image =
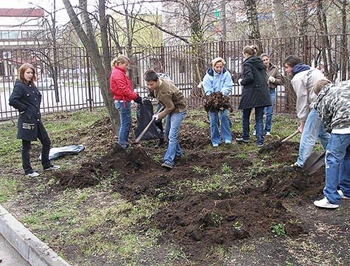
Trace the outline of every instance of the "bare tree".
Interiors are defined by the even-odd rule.
[[[88,55],[91,57],[92,63],[95,69],[102,96],[111,120],[114,132],[117,134],[120,122],[118,113],[114,106],[109,86],[109,77],[111,69],[110,62],[111,62],[110,49],[107,39],[107,25],[105,0],[98,0],[98,20],[89,13],[87,9],[87,0],[79,0],[79,9],[75,9],[80,12],[77,14],[71,3],[70,0],[62,0],[71,22],[76,32],[87,51]],[[102,55],[97,44],[95,33],[96,32],[91,21],[97,22],[99,32],[101,37]]]

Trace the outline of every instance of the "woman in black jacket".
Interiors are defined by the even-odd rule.
[[[35,141],[39,139],[42,145],[41,158],[41,162],[44,170],[54,170],[59,169],[60,166],[52,165],[49,159],[49,155],[51,142],[47,132],[41,120],[40,107],[42,96],[35,85],[36,77],[35,69],[32,64],[25,63],[18,69],[18,78],[15,83],[13,91],[9,99],[9,104],[19,111],[17,139],[22,139],[22,164],[25,174],[30,177],[35,177],[40,175],[31,168],[30,157],[31,141]]]
[[[242,79],[239,80],[239,84],[243,86],[242,93],[239,105],[239,109],[243,110],[242,124],[243,130],[243,134],[241,138],[236,138],[237,142],[249,143],[250,121],[250,115],[253,107],[255,110],[256,134],[256,143],[259,147],[263,146],[264,139],[263,124],[263,120],[264,108],[271,105],[269,90],[267,82],[266,70],[262,60],[257,56],[258,48],[256,45],[244,47],[243,52],[244,57]]]

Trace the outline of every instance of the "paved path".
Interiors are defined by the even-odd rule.
[[[6,240],[3,236],[4,235],[0,234],[0,265],[3,266],[15,266],[13,265],[20,266],[30,266],[30,264],[25,260],[23,258]]]

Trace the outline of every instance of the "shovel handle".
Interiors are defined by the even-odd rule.
[[[282,143],[287,141],[295,136],[299,133],[299,130],[297,130],[289,136],[284,139],[281,141]]]

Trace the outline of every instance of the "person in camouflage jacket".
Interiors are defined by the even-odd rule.
[[[325,128],[331,135],[326,149],[325,186],[323,190],[324,198],[320,200],[315,201],[314,205],[321,208],[325,208],[334,209],[339,207],[341,199],[350,199],[350,108],[350,80],[342,82],[338,84],[326,84],[330,81],[320,80],[315,84],[314,92],[318,95],[315,102],[314,108],[319,114],[324,124]]]

